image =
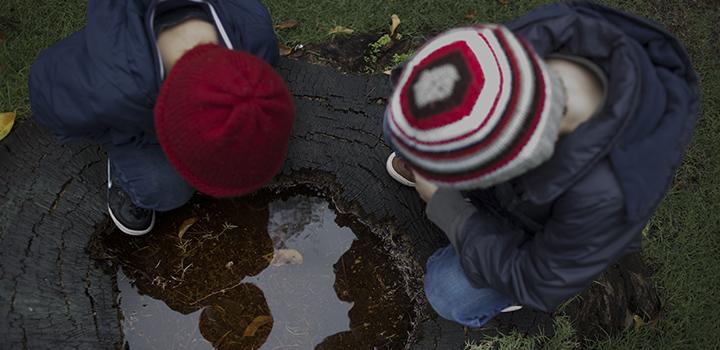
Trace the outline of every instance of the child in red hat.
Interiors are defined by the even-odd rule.
[[[111,217],[120,230],[131,235],[147,234],[154,225],[155,211],[167,211],[184,205],[196,190],[217,197],[240,196],[262,187],[279,171],[285,156],[293,120],[292,98],[283,80],[270,66],[278,59],[277,43],[267,9],[257,0],[155,0],[150,2],[134,1],[111,2],[94,0],[88,3],[87,26],[40,54],[30,73],[30,98],[36,120],[51,129],[61,140],[89,138],[101,144],[108,153],[108,207]]]

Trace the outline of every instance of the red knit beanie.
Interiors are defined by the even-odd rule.
[[[183,178],[198,191],[217,197],[239,196],[256,190],[268,183],[279,171],[286,155],[294,114],[293,101],[283,80],[269,64],[250,54],[231,50],[215,45],[201,45],[186,53],[176,64],[163,84],[154,109],[154,122],[159,141],[168,159]]]

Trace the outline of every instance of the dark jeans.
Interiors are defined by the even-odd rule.
[[[108,155],[114,179],[114,184],[120,187],[128,194],[135,205],[142,208],[160,211],[168,211],[180,207],[189,201],[195,191],[177,172],[169,162],[159,144],[150,144],[142,146],[128,144],[123,146],[111,145],[105,145],[104,147]]]

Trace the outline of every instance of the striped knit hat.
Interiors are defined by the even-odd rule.
[[[414,168],[418,173],[440,186],[462,189],[485,188],[513,178],[539,165],[552,155],[565,108],[565,92],[561,81],[545,64],[525,41],[501,25],[485,25],[451,30],[431,40],[407,63],[390,100],[386,115],[390,139],[395,148]]]

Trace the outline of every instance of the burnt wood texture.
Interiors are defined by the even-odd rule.
[[[104,272],[101,264],[91,258],[88,247],[90,241],[108,222],[105,198],[106,160],[103,151],[97,146],[86,143],[58,144],[50,134],[30,120],[21,120],[8,138],[0,142],[0,308],[0,349],[112,349],[124,347],[114,277]],[[513,329],[530,334],[541,332],[552,335],[552,315],[529,310],[503,315],[481,330],[469,330],[437,317],[427,305],[422,292],[422,273],[425,260],[437,249],[448,244],[442,233],[424,217],[424,204],[413,190],[397,184],[385,173],[385,160],[390,151],[382,136],[382,117],[391,88],[388,76],[343,74],[333,69],[298,61],[282,60],[277,69],[286,80],[295,99],[296,120],[286,163],[281,174],[270,186],[277,188],[307,183],[326,193],[341,211],[355,214],[382,238],[395,263],[404,271],[408,294],[417,302],[415,331],[408,349],[462,349],[466,340]],[[601,278],[603,288],[593,286],[567,308],[571,318],[582,325],[580,330],[590,333],[603,329],[615,331],[622,329],[632,315],[657,313],[657,297],[643,267],[629,270],[617,265]],[[636,259],[634,267],[643,265]]]

